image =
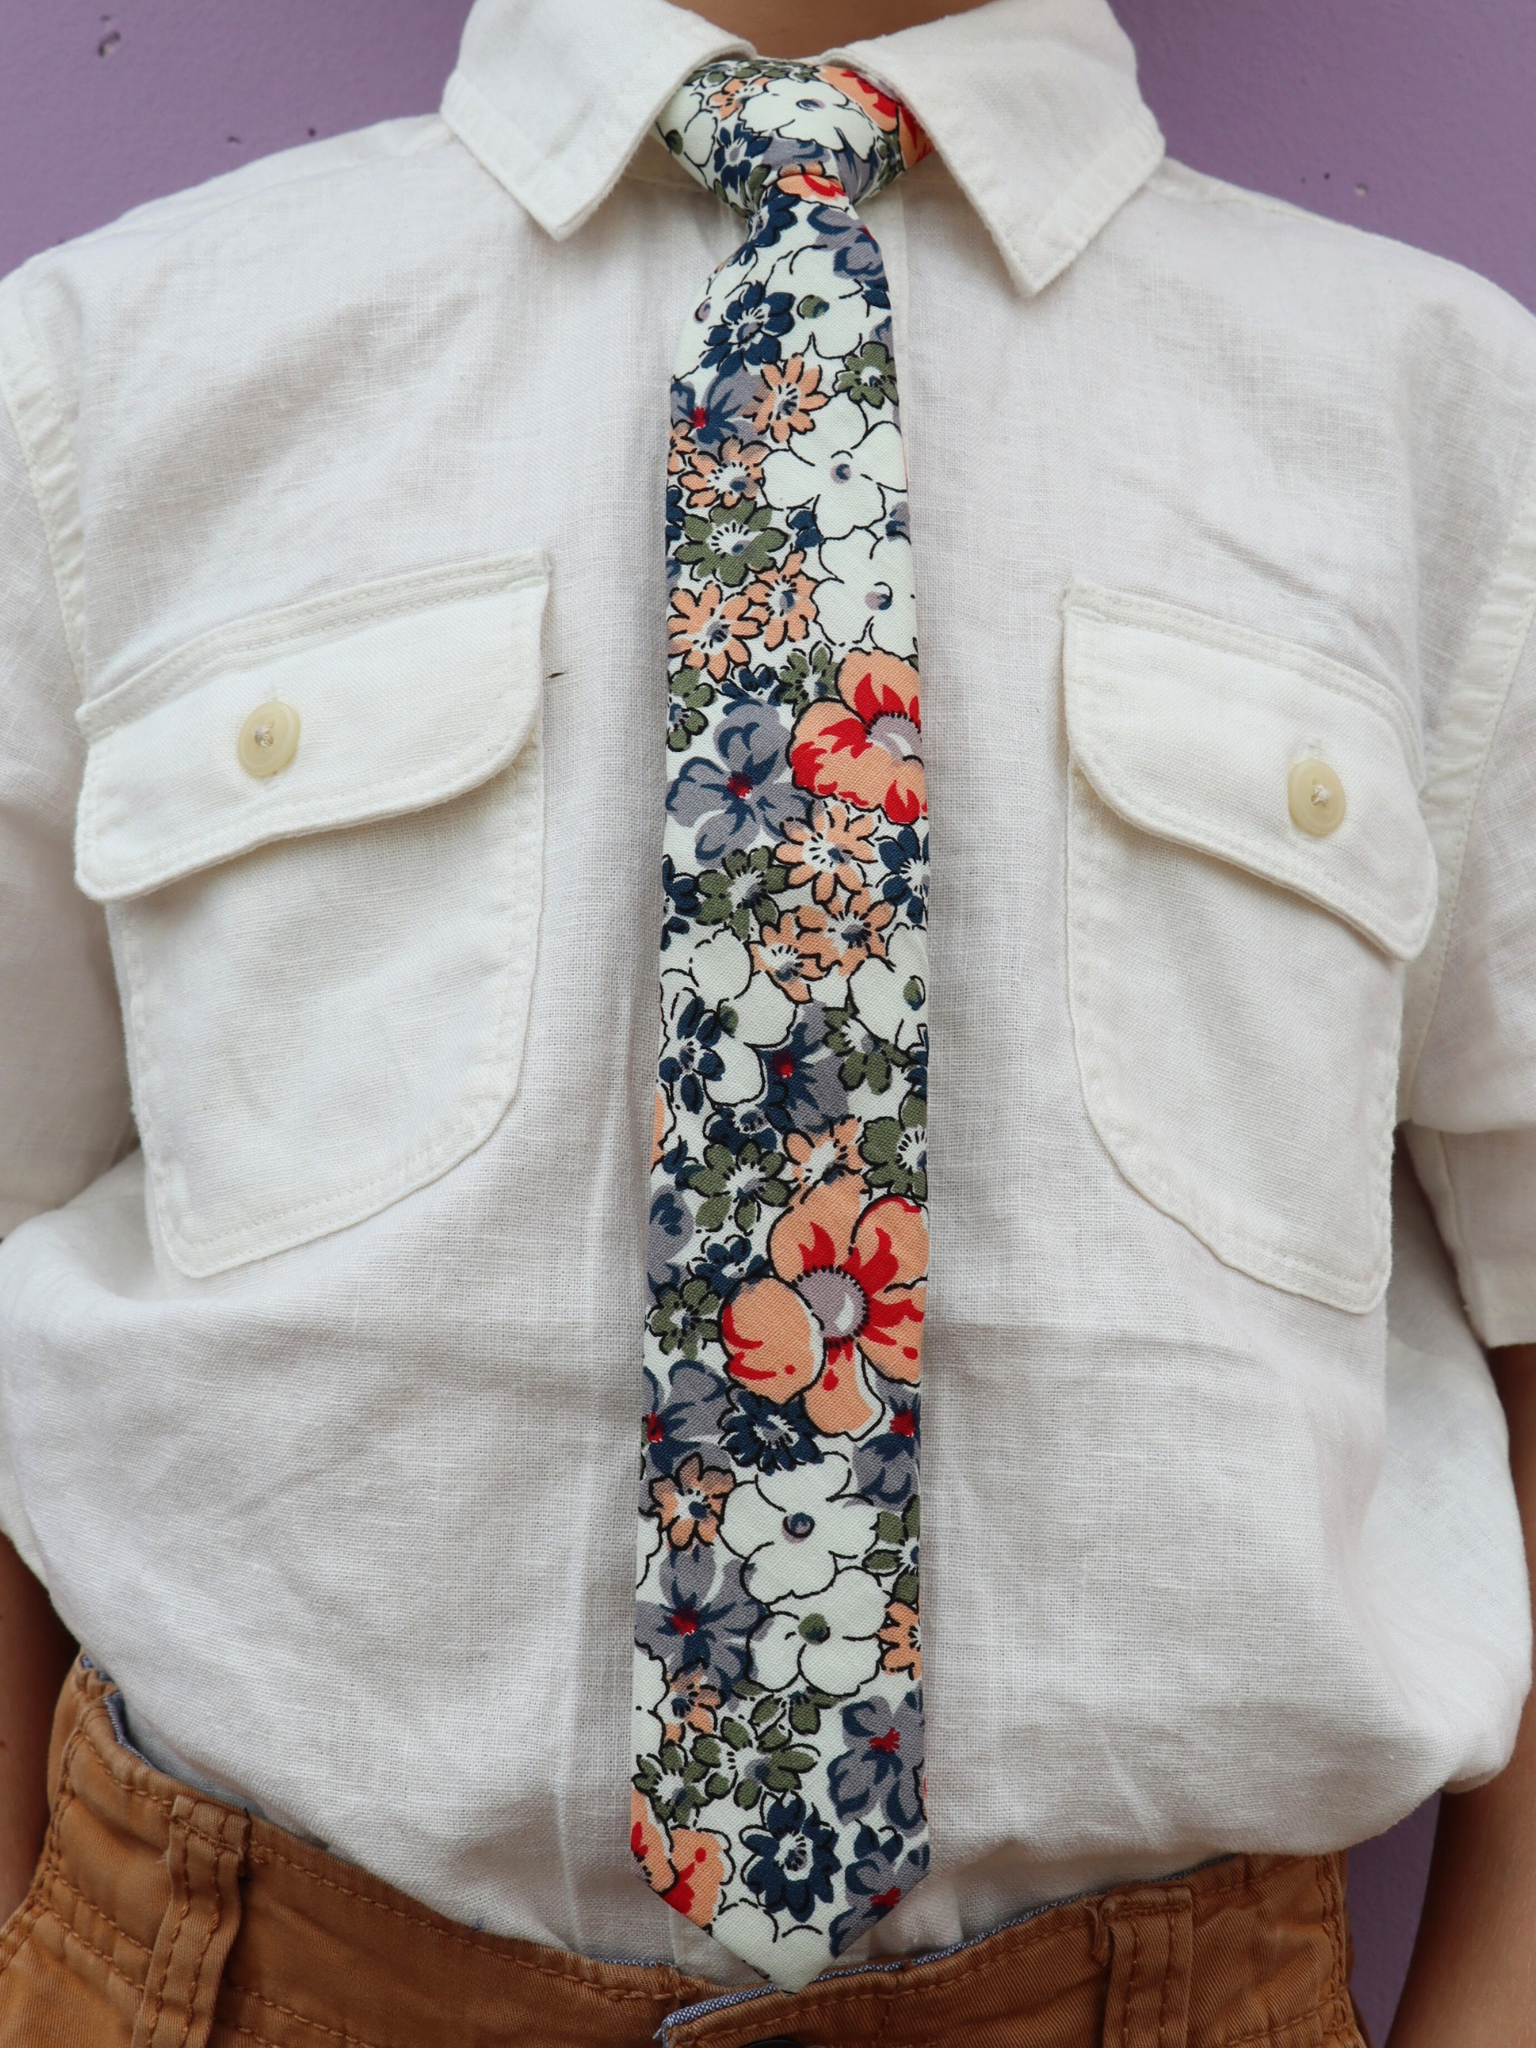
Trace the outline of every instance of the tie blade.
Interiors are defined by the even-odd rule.
[[[746,243],[707,283],[677,355],[668,474],[669,776],[646,1356],[648,1399],[640,1489],[632,1849],[650,1888],[778,1986],[797,1990],[865,1937],[927,1871],[918,1539],[919,1377],[926,1296],[927,816],[913,575],[888,285],[878,247],[849,203],[900,170],[913,132],[899,108],[851,74],[755,61],[707,68],[680,93],[661,125],[692,170],[751,219]]]

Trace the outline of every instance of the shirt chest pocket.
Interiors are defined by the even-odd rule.
[[[189,1276],[211,1275],[353,1224],[437,1178],[479,1145],[501,1118],[517,1085],[535,960],[542,886],[541,633],[547,566],[536,554],[396,578],[219,629],[82,707],[89,749],[77,824],[77,877],[84,892],[107,905],[123,1000],[135,1102],[160,1234],[172,1262]]]
[[[1391,1259],[1389,1191],[1405,966],[1427,943],[1438,893],[1435,860],[1416,797],[1421,777],[1417,737],[1399,701],[1376,680],[1298,648],[1163,605],[1078,584],[1067,598],[1064,669],[1071,770],[1068,837],[1069,991],[1078,1060],[1089,1118],[1126,1180],[1230,1265],[1269,1284],[1357,1313],[1381,1299]]]

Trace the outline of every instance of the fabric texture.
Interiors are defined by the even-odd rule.
[[[892,1910],[927,1871],[919,1567],[919,1401],[927,1268],[926,1168],[928,838],[913,567],[888,283],[878,247],[856,213],[930,149],[904,108],[847,69],[744,60],[705,66],[665,106],[657,127],[676,158],[749,225],[687,322],[672,380],[668,507],[669,699],[659,1064],[652,1188],[637,1587],[633,1846],[652,1889],[743,1959],[794,1990]],[[867,1447],[900,1436],[908,1453],[898,1468]]]
[[[139,1744],[454,1920],[504,1936],[744,1982],[746,1969],[636,1882],[630,1850],[636,1426],[654,1101],[665,744],[667,384],[678,336],[741,225],[653,135],[658,110],[698,65],[743,50],[658,0],[480,0],[446,117],[399,122],[262,162],[34,261],[0,288],[0,1404],[9,1461],[0,1505],[78,1636],[123,1687]],[[1217,1855],[1333,1852],[1508,1756],[1528,1678],[1528,1597],[1499,1409],[1459,1295],[1488,1336],[1531,1338],[1536,1015],[1532,491],[1536,459],[1536,322],[1465,272],[1160,162],[1129,49],[1101,0],[998,1],[834,57],[911,106],[936,150],[862,210],[889,279],[922,645],[922,744],[932,818],[927,1165],[932,1211],[922,1400],[924,1729],[933,1823],[929,1876],[840,1961],[942,1949],[1053,1899],[1184,1870]],[[539,559],[548,565],[536,646],[509,627],[500,679],[464,658],[484,594],[433,605],[434,645],[368,678],[342,634],[285,688],[303,725],[292,769],[334,763],[333,816],[109,903],[75,886],[73,841],[89,749],[130,745],[74,713],[173,674],[186,786],[168,832],[248,793],[232,768],[242,721],[268,698],[272,621],[312,603],[337,620],[381,585]],[[1145,687],[1190,741],[1190,774],[1150,747],[1115,669],[1066,659],[1070,591],[1161,609]],[[471,691],[507,709],[537,696],[537,719],[508,768],[428,802]],[[369,1156],[397,1191],[352,1223],[318,1206],[276,1249],[269,1136],[279,1126],[289,1210]],[[1347,744],[1339,831],[1289,855],[1288,771]],[[269,1248],[196,1273],[176,1215],[211,1230],[240,1206]],[[394,736],[422,807],[344,822]],[[1439,897],[1419,952],[1423,848],[1400,801],[1419,760]],[[1310,1187],[1326,1193],[1356,1306],[1326,1298]],[[1386,1175],[1393,1116],[1406,1120],[1440,1228]],[[897,1496],[913,1438],[894,1428],[867,1440]],[[1384,1299],[1368,1299],[1390,1206],[1395,1269]],[[524,1000],[519,1059],[497,1040]]]
[[[1239,1858],[1209,1866],[1167,1886],[1135,1886],[1054,1909],[964,1949],[909,1966],[844,1971],[794,1997],[767,1986],[723,1997],[670,1966],[623,1967],[478,1933],[436,1916],[352,1866],[154,1771],[119,1743],[110,1717],[116,1700],[101,1675],[76,1669],[60,1701],[51,1764],[52,1828],[30,1895],[0,1935],[0,2048],[249,2048],[253,2042],[276,2048],[434,2048],[447,2039],[530,2048],[732,2048],[789,2038],[831,2048],[930,2048],[939,2041],[1014,2048],[1362,2048],[1351,2015],[1342,1859]]]

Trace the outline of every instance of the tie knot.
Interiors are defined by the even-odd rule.
[[[775,192],[810,203],[857,202],[883,190],[931,149],[927,136],[906,108],[855,72],[833,64],[809,65],[756,58],[713,63],[691,76],[666,105],[656,123],[663,140],[700,182],[749,218],[760,212]]]

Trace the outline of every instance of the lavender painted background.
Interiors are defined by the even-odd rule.
[[[1119,0],[1118,11],[1141,51],[1144,88],[1178,156],[1201,168],[1477,267],[1536,308],[1536,159],[1530,114],[1536,95],[1536,8],[1527,0]],[[469,0],[26,0],[0,0],[0,271],[137,203],[318,135],[432,107],[453,59]],[[1353,1857],[1350,1895],[1358,1950],[1356,1988],[1378,2043],[1389,2025],[1420,1905],[1434,1816],[1428,1807]]]

